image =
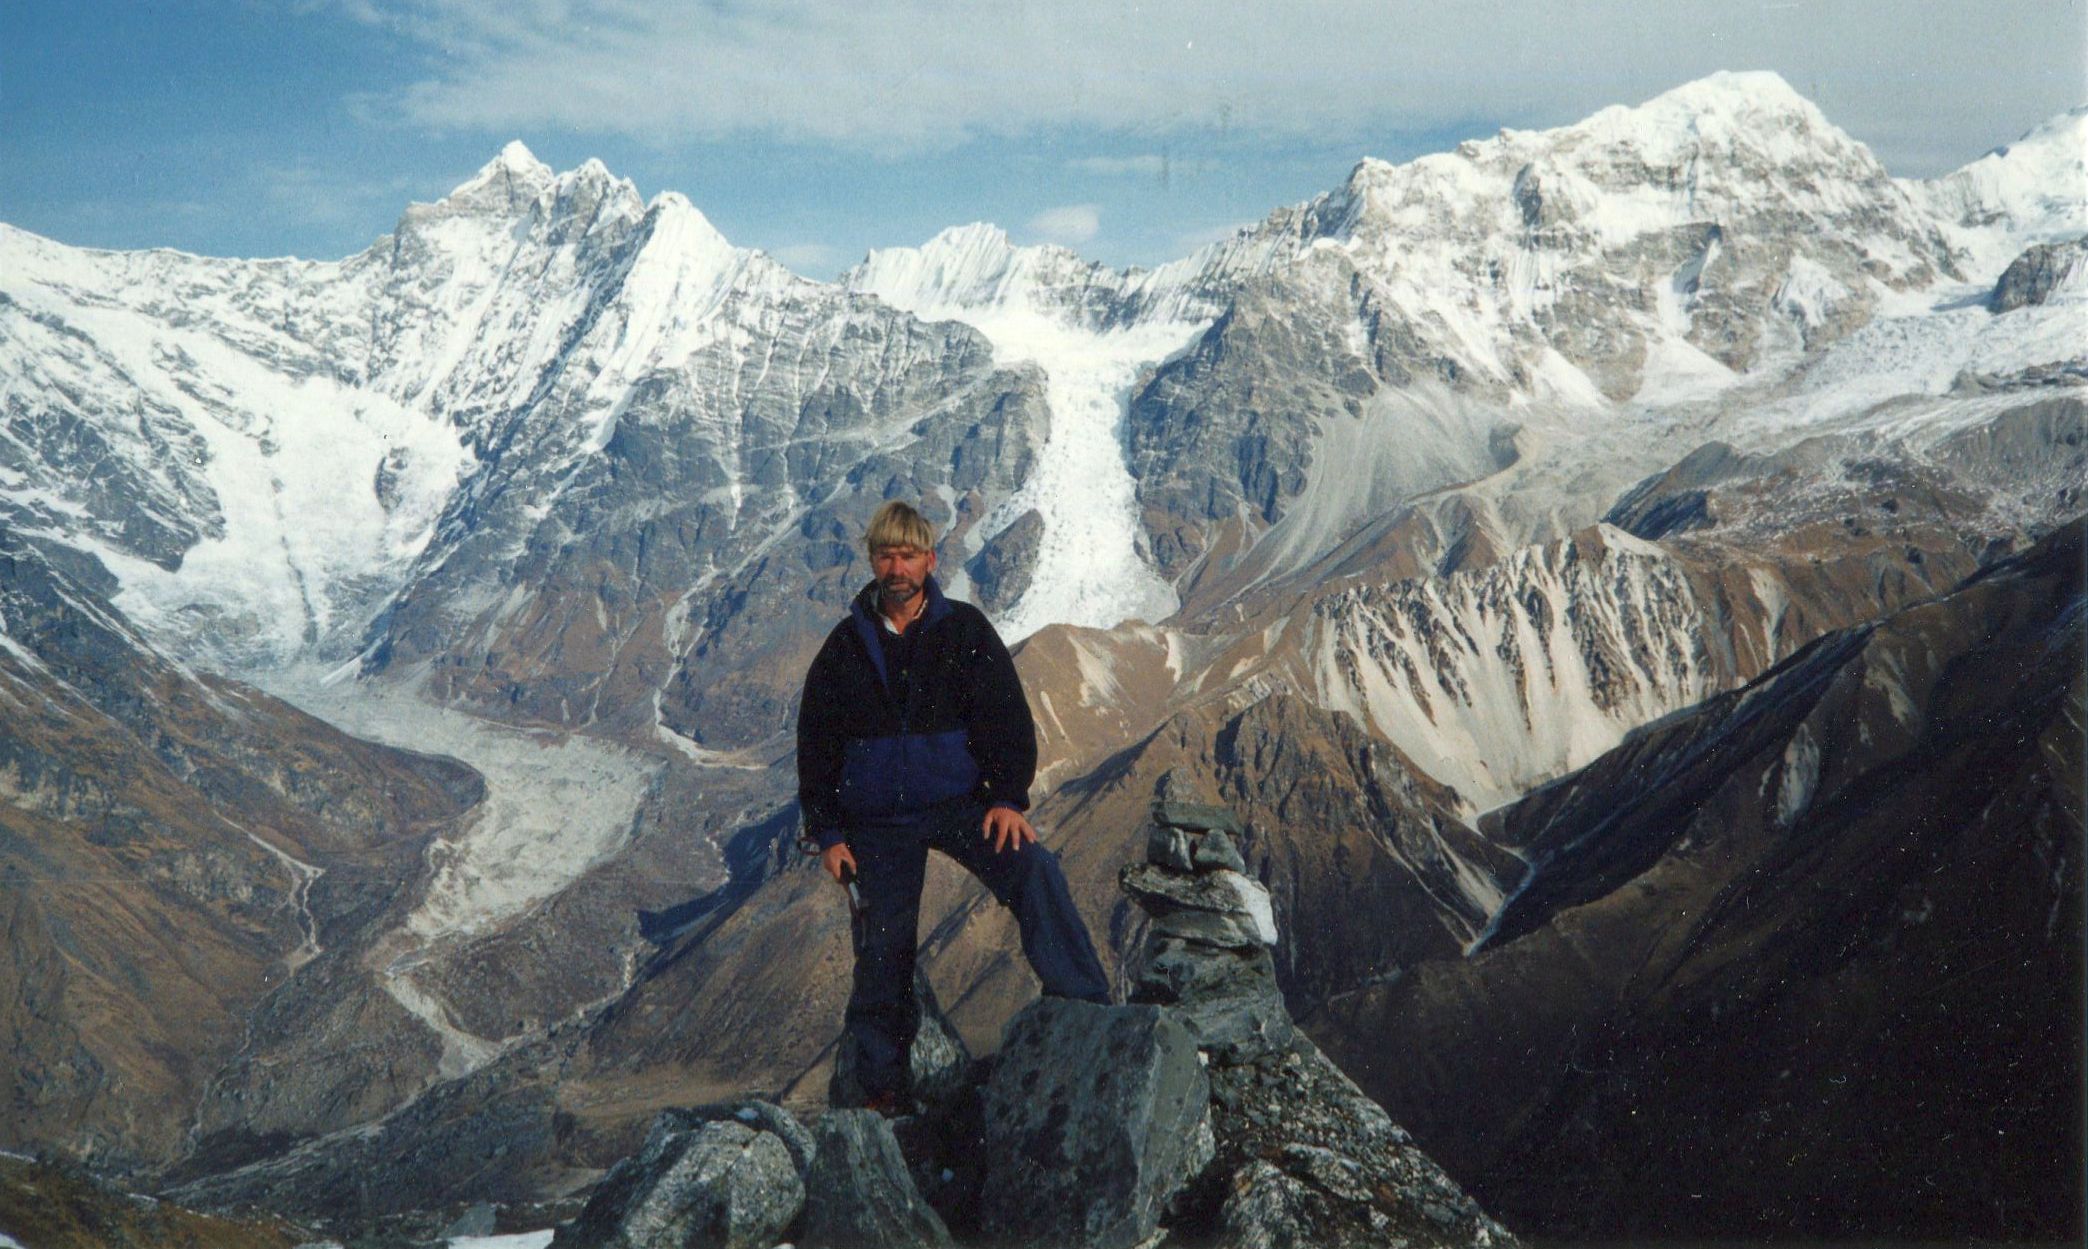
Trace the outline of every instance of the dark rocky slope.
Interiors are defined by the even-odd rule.
[[[1532,794],[1491,822],[1496,838],[1528,855],[1534,867],[1473,958],[1426,961],[1395,982],[1331,1002],[1305,1022],[1339,1060],[1494,1208],[1536,1234],[1574,1238],[1707,1236],[2068,1239],[2081,1232],[2083,525],[2078,521],[1941,598],[1816,642],[1746,688],[1644,730],[1588,768]]]
[[[123,1190],[74,1163],[0,1155],[0,1236],[37,1249],[285,1249],[313,1243],[309,1232],[271,1216],[255,1214],[234,1218],[206,1215]]]
[[[367,1130],[330,1134],[277,1158],[189,1185],[182,1196],[200,1202],[279,1200],[303,1217],[359,1220],[473,1200],[527,1201],[569,1193],[642,1144],[651,1119],[667,1107],[739,1097],[753,1090],[798,1109],[824,1103],[850,972],[845,906],[831,882],[795,855],[742,899],[669,941],[616,1000],[509,1052],[463,1079],[436,1087]],[[1121,865],[1144,856],[1147,813],[1157,795],[1212,792],[1238,804],[1247,876],[1266,888],[1283,938],[1268,954],[1271,975],[1293,1003],[1311,1004],[1425,957],[1453,955],[1478,933],[1504,878],[1520,865],[1446,813],[1451,797],[1345,718],[1291,698],[1271,698],[1233,713],[1220,702],[1184,713],[1045,805],[1039,817],[1125,994],[1136,980],[1148,924],[1118,890]],[[971,1052],[987,1052],[1037,990],[1015,946],[1010,918],[955,867],[934,859],[924,902],[923,961],[929,981]]]

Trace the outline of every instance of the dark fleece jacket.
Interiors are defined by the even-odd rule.
[[[935,804],[964,798],[1026,810],[1037,754],[1034,726],[1011,657],[984,614],[970,604],[946,598],[932,576],[925,583],[926,607],[910,631],[911,677],[898,697],[887,672],[875,580],[855,597],[848,617],[835,626],[808,671],[797,722],[799,793],[808,848],[827,849],[861,826],[904,821]]]

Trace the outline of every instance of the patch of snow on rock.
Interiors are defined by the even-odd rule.
[[[1809,805],[1819,780],[1820,752],[1808,726],[1801,725],[1784,752],[1777,801],[1777,824],[1788,829],[1797,822]]]
[[[544,1229],[539,1231],[480,1237],[456,1237],[448,1241],[449,1249],[548,1249],[554,1238],[556,1229]]]
[[[1266,945],[1276,945],[1279,939],[1274,917],[1271,898],[1265,887],[1241,874],[1230,870],[1221,870],[1211,874],[1214,878],[1222,881],[1233,890],[1244,910],[1254,922],[1257,934]]]

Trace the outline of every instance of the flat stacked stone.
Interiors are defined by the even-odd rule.
[[[1164,1005],[1185,1025],[1212,1063],[1240,1063],[1286,1047],[1295,1032],[1277,985],[1271,949],[1279,940],[1268,890],[1250,877],[1236,841],[1243,831],[1236,817],[1222,807],[1161,800],[1154,805],[1146,842],[1146,862],[1123,868],[1119,884],[1149,918],[1147,956],[1130,998],[1134,1003]]]

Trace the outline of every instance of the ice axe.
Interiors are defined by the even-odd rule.
[[[840,866],[840,880],[846,889],[850,915],[852,932],[859,950],[863,941],[864,908],[857,883],[857,873],[852,865],[845,863]]]

